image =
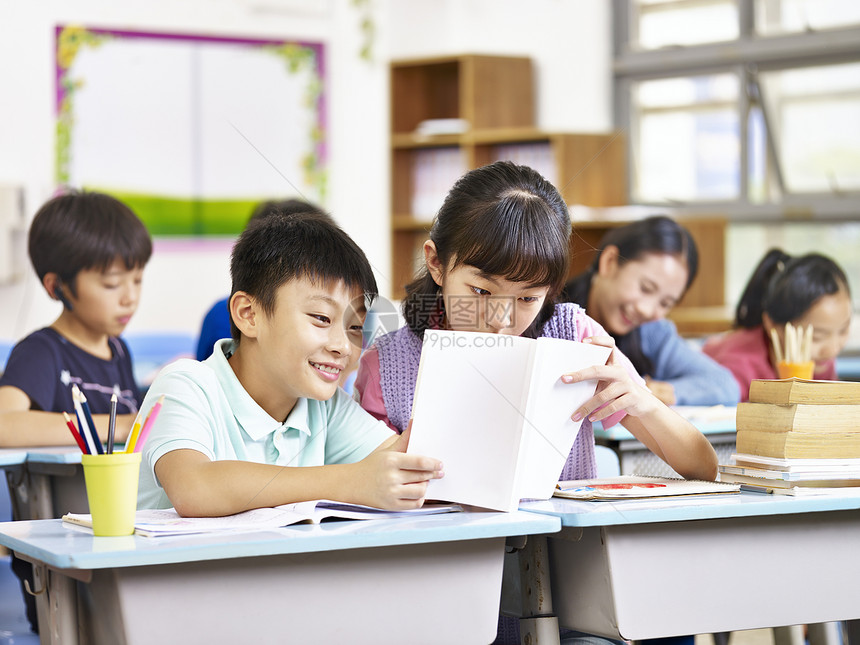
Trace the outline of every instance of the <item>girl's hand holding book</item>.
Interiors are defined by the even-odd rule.
[[[606,365],[593,366],[561,376],[564,383],[574,383],[586,380],[599,380],[595,396],[574,412],[571,418],[576,422],[587,416],[591,421],[599,421],[623,410],[630,416],[641,416],[653,411],[661,402],[646,388],[641,386],[633,380],[619,358],[619,351],[615,346],[614,339],[607,336],[586,338],[584,342],[613,348]]]

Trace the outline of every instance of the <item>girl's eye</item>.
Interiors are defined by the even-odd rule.
[[[484,289],[477,287],[472,286],[474,287],[470,287],[473,292],[478,295],[482,296],[486,296],[491,295],[490,292]]]
[[[331,322],[329,318],[327,316],[319,314],[311,314],[311,317],[316,319],[325,324],[329,324]]]
[[[526,303],[533,303],[538,301],[538,297],[534,296],[528,296],[526,297],[522,297],[521,300]]]

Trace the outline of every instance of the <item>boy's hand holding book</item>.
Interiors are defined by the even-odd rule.
[[[364,459],[354,465],[363,471],[355,479],[355,487],[356,498],[362,504],[390,510],[402,510],[422,507],[429,481],[443,477],[442,464],[439,460],[417,454],[406,454],[411,428],[411,421],[409,427],[401,434],[394,437]]]

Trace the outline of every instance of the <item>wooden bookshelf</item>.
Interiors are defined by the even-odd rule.
[[[527,58],[472,55],[399,60],[391,64],[391,116],[392,254],[393,298],[402,298],[404,285],[411,280],[422,260],[421,247],[428,234],[432,218],[449,188],[462,173],[502,158],[534,166],[558,187],[567,203],[612,206],[626,203],[626,155],[624,138],[615,134],[580,134],[543,132],[534,127],[534,81],[531,61]],[[447,159],[451,167],[429,199],[420,200],[419,166],[434,163],[434,156]],[[463,132],[429,135],[419,134],[420,123],[433,119],[462,119],[469,125]],[[524,154],[537,154],[539,159],[532,162]]]
[[[534,78],[531,59],[519,57],[460,55],[394,61],[390,67],[391,97],[391,176],[392,298],[402,299],[405,287],[423,263],[422,245],[428,236],[433,217],[453,183],[463,172],[503,158],[532,166],[556,185],[567,204],[600,208],[627,204],[627,142],[621,133],[561,133],[540,131],[534,124]],[[700,274],[681,305],[703,311],[723,307],[725,221],[718,218],[684,220],[696,240],[700,255]],[[612,227],[626,222],[580,222],[573,208],[572,262],[570,276],[580,272],[589,264],[603,235]],[[441,119],[462,119],[465,127],[438,134],[422,134],[421,123]],[[678,326],[698,329],[695,319],[680,321]],[[426,181],[428,171],[436,180],[428,191]],[[721,321],[703,321],[710,328],[722,326]]]

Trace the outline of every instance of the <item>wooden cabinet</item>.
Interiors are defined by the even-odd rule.
[[[428,234],[433,216],[456,179],[466,171],[503,158],[533,166],[558,187],[567,203],[594,206],[622,205],[626,202],[626,157],[624,138],[616,134],[574,134],[541,132],[534,127],[534,81],[531,61],[527,58],[471,55],[397,61],[391,64],[391,104],[392,268],[393,298],[400,298],[422,261],[421,247]],[[423,132],[423,124],[447,124],[451,130],[430,135]]]
[[[558,188],[567,204],[602,208],[627,204],[627,164],[626,141],[622,134],[551,133],[535,129],[534,73],[529,58],[479,55],[461,55],[394,61],[390,68],[391,106],[391,168],[392,298],[399,299],[423,262],[422,243],[427,239],[434,214],[455,181],[466,171],[504,158],[534,167]],[[698,242],[701,258],[700,276],[685,298],[684,307],[714,307],[723,305],[724,279],[723,260],[724,224],[715,220],[689,220],[689,228]],[[618,222],[578,222],[574,207],[571,276],[587,266],[603,234]]]

